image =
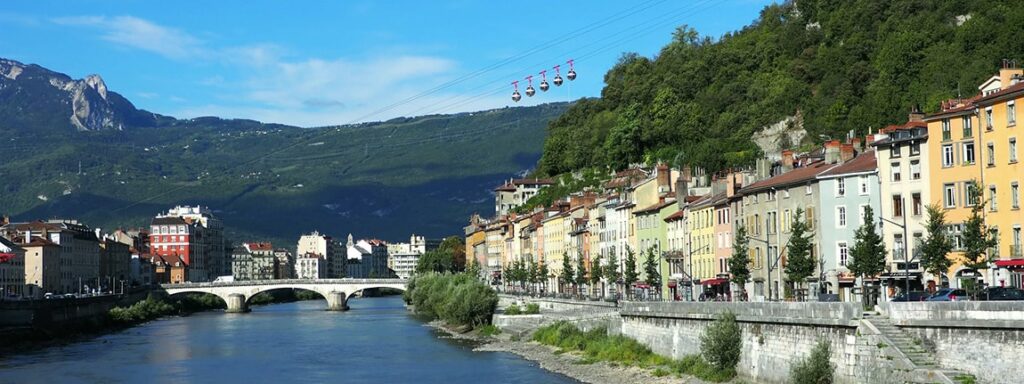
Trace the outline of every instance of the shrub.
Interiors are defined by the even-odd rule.
[[[515,304],[511,304],[504,310],[504,314],[509,315],[518,315],[522,313],[522,311],[519,307],[519,306]]]
[[[791,369],[790,378],[790,382],[794,384],[829,384],[833,383],[834,366],[830,360],[831,348],[829,343],[824,340],[820,340],[812,350],[810,355],[796,363]]]
[[[125,324],[131,324],[143,322],[155,319],[159,317],[172,314],[177,313],[177,309],[166,301],[154,298],[151,294],[147,299],[137,302],[129,307],[118,307],[112,308],[109,312],[110,319],[115,322]]]
[[[498,301],[496,292],[486,285],[480,282],[474,277],[463,273],[453,274],[424,273],[416,275],[409,284],[404,299],[414,307],[416,313],[435,319],[440,319],[451,325],[469,326],[473,327],[489,323],[490,317],[495,311]]]
[[[539,314],[540,312],[540,308],[538,304],[536,303],[528,303],[526,306],[525,314]]]
[[[728,372],[734,372],[740,358],[742,343],[742,335],[734,313],[726,312],[705,328],[704,332],[701,337],[701,356],[719,371]]]
[[[489,324],[480,328],[480,332],[479,330],[480,335],[485,336],[493,336],[501,333],[501,331],[498,327],[491,324]]]

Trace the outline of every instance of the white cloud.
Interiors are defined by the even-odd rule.
[[[173,59],[186,59],[197,55],[203,52],[201,41],[188,33],[170,27],[162,26],[144,19],[131,16],[118,16],[114,17],[96,16],[75,16],[50,19],[55,23],[60,25],[89,27],[101,30],[103,39],[120,45],[149,51]]]

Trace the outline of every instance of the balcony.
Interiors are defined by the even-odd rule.
[[[1010,245],[1010,253],[1009,255],[1011,259],[1018,259],[1024,257],[1024,254],[1022,254],[1022,247],[1020,244]]]

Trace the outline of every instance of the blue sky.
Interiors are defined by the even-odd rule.
[[[214,1],[38,1],[5,3],[0,10],[0,57],[36,64],[79,78],[94,73],[102,75],[109,89],[120,93],[143,109],[182,118],[209,116],[252,119],[303,126],[316,126],[388,119],[392,117],[480,110],[512,105],[510,82],[555,66],[575,57],[578,79],[570,84],[519,102],[519,106],[599,95],[604,74],[624,51],[651,56],[670,40],[674,28],[685,23],[714,38],[752,22],[769,0],[517,1]]]

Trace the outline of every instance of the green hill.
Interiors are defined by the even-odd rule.
[[[631,162],[665,160],[693,163],[715,170],[752,161],[759,150],[750,140],[752,134],[789,116],[802,116],[807,140],[820,141],[820,134],[838,138],[852,130],[861,135],[887,125],[904,122],[908,112],[915,104],[934,112],[940,100],[978,93],[974,87],[997,70],[1002,59],[1024,59],[1024,37],[1019,26],[1024,24],[1024,8],[1015,0],[853,0],[849,1],[801,0],[766,7],[752,25],[717,39],[701,37],[691,29],[682,26],[654,59],[627,53],[606,75],[601,98],[580,101],[552,124],[539,168],[541,174],[553,175],[589,167],[622,167]]]

